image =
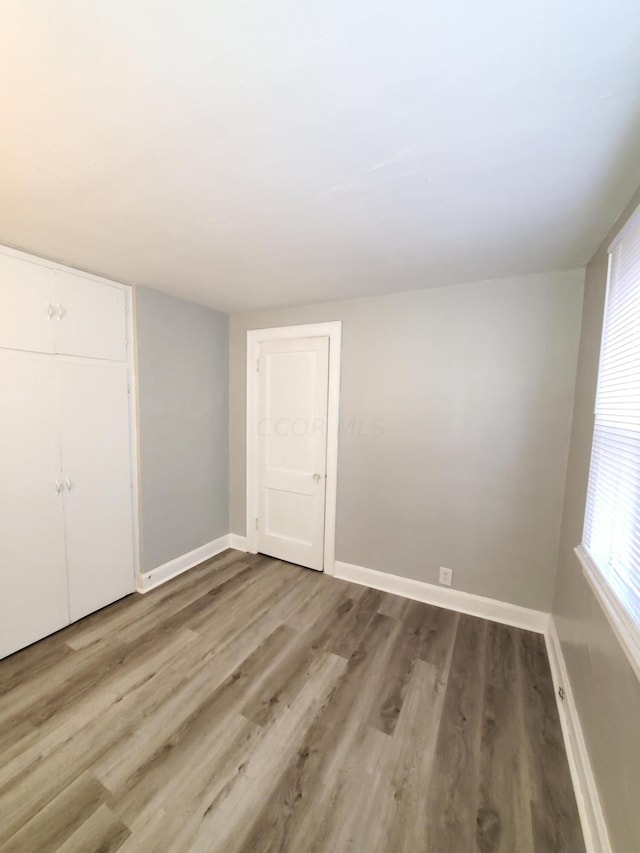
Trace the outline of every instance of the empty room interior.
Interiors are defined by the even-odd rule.
[[[638,853],[640,849],[640,7],[638,0],[484,0],[269,0],[58,0],[5,0],[0,11],[0,852],[92,853]]]

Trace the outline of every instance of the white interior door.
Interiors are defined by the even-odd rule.
[[[61,444],[70,610],[72,622],[134,591],[133,524],[127,369],[126,364],[112,363],[87,364],[67,362],[59,365]]]
[[[56,368],[52,361],[26,354],[0,352],[0,658],[5,656],[67,625],[69,618],[59,437]]]
[[[272,341],[260,344],[259,371],[259,420],[257,426],[259,438],[258,486],[259,490],[258,551],[317,570],[323,570],[325,512],[329,341],[326,336]]]

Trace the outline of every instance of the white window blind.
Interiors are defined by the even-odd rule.
[[[636,214],[611,249],[595,415],[595,420],[584,534],[584,546],[604,582],[615,597],[614,603],[626,631],[634,633],[631,646],[638,652],[640,635],[640,216]]]

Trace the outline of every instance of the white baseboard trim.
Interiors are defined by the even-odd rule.
[[[554,619],[550,616],[545,638],[565,745],[582,825],[587,853],[612,853],[611,846],[595,780],[591,766],[561,646]],[[564,699],[560,699],[559,692],[561,686],[564,692]]]
[[[152,570],[139,574],[137,581],[137,591],[143,593],[147,592],[231,547],[236,547],[231,544],[232,534],[226,534],[170,561]]]
[[[346,563],[335,561],[335,576],[342,579],[408,598],[456,611],[544,634],[547,628],[549,614],[539,611],[457,590]]]
[[[229,536],[230,542],[229,547],[239,551],[247,552],[247,540],[246,536],[242,536],[238,534],[231,533]]]

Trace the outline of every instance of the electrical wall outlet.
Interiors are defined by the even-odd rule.
[[[452,585],[452,578],[453,572],[451,568],[440,567],[439,574],[439,583],[443,585],[450,586]]]

